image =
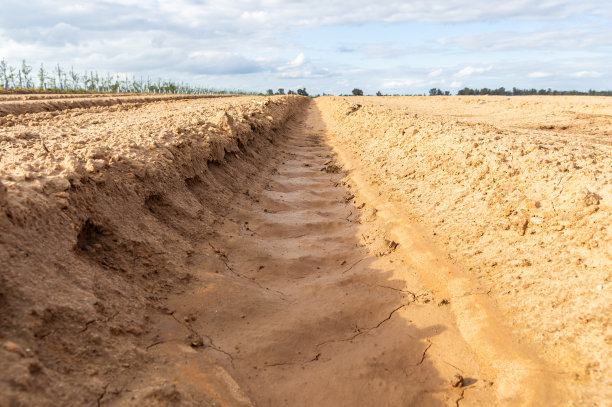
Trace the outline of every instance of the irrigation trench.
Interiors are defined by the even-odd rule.
[[[160,403],[177,398],[181,404],[243,406],[356,406],[495,405],[500,401],[497,385],[481,368],[474,354],[457,329],[446,298],[439,298],[421,284],[416,272],[405,263],[405,249],[387,238],[372,207],[355,199],[343,172],[335,164],[333,151],[325,142],[325,126],[314,103],[310,104],[304,117],[289,126],[286,137],[278,141],[279,156],[251,180],[247,193],[237,194],[226,217],[219,220],[215,231],[202,245],[202,254],[214,249],[215,256],[194,253],[191,265],[198,281],[189,292],[170,298],[167,312],[151,322],[161,327],[147,351],[158,363],[124,383],[122,394],[102,395],[98,404],[121,405],[160,382],[173,381],[172,387],[158,394]],[[463,377],[463,386],[453,387],[454,375]],[[515,394],[502,403],[522,404]],[[224,177],[222,169],[211,169]]]

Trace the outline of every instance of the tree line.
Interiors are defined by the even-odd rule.
[[[308,92],[307,92],[305,87],[300,89],[297,89],[297,91],[289,90],[285,93],[285,89],[283,88],[279,88],[276,92],[272,89],[268,89],[266,93],[268,95],[286,95],[284,94],[290,95],[294,95],[309,96]]]
[[[155,80],[139,78],[125,74],[101,74],[93,71],[77,72],[72,66],[68,71],[58,64],[51,69],[46,69],[42,63],[35,74],[32,66],[27,64],[26,59],[22,60],[21,66],[16,67],[8,65],[4,58],[0,62],[0,89],[75,92],[95,92],[177,94],[258,94],[254,92],[246,92],[237,90],[217,89],[192,85],[185,83],[159,78]]]
[[[532,95],[579,95],[602,96],[612,96],[612,91],[602,91],[590,90],[586,92],[573,90],[563,91],[548,89],[520,89],[515,87],[511,90],[507,90],[503,87],[492,89],[487,88],[475,89],[466,87],[457,92],[457,95],[496,95],[509,96]],[[450,91],[437,88],[431,88],[429,91],[429,96],[449,96],[453,94]],[[376,91],[376,96],[419,96],[419,94],[406,94],[402,95],[398,94],[384,94],[380,91]],[[352,96],[363,96],[364,94],[362,90],[358,88],[352,90]]]
[[[545,89],[537,89],[533,88],[529,89],[520,89],[515,87],[511,90],[507,90],[503,87],[495,89],[485,88],[481,88],[481,89],[465,87],[457,92],[457,95],[493,95],[510,96],[533,95],[579,95],[602,96],[612,96],[612,91],[597,91],[592,89],[588,91],[566,90],[552,90],[551,88]],[[429,96],[442,95],[449,95],[451,92],[441,90],[433,87],[429,92]]]
[[[149,77],[145,79],[125,74],[100,74],[96,71],[76,72],[72,66],[68,71],[58,64],[51,69],[46,69],[42,63],[35,73],[32,66],[27,64],[26,59],[22,60],[21,65],[16,67],[8,65],[3,58],[0,62],[0,90],[30,90],[72,92],[94,92],[139,93],[187,94],[244,94],[259,95],[260,93],[195,86],[184,82],[178,82],[160,78],[153,80]],[[590,90],[586,92],[573,90],[563,91],[549,89],[520,89],[515,87],[511,90],[507,90],[503,87],[495,89],[485,88],[473,88],[465,87],[457,92],[457,95],[497,95],[508,96],[531,95],[577,95],[612,96],[612,91],[602,91]],[[296,91],[279,88],[276,92],[271,89],[266,90],[268,95],[295,95],[310,96],[305,87]],[[450,91],[433,88],[428,91],[430,96],[446,96],[451,95]],[[363,91],[355,87],[352,91],[353,96],[363,96]],[[378,91],[375,96],[388,96]]]

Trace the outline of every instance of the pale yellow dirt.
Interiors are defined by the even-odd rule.
[[[612,359],[612,297],[611,291],[612,254],[610,237],[612,190],[612,103],[608,97],[471,97],[331,98],[316,99],[329,129],[329,141],[362,180],[357,189],[373,188],[382,201],[390,202],[392,214],[419,225],[427,242],[435,243],[453,270],[444,285],[457,297],[465,294],[454,273],[465,273],[466,279],[476,279],[489,303],[501,311],[499,316],[521,342],[531,345],[552,367],[553,372],[574,380],[567,392],[576,392],[574,402],[608,403],[611,395]],[[427,279],[446,280],[439,270],[424,270]]]
[[[28,94],[24,95],[12,94],[0,94],[0,125],[11,126],[16,124],[16,116],[24,114],[30,114],[44,112],[54,112],[63,110],[92,108],[96,107],[120,105],[140,105],[152,102],[161,101],[232,97],[225,95],[158,95],[108,94]]]
[[[187,406],[452,406],[605,404],[609,357],[605,329],[609,329],[609,222],[610,178],[609,123],[600,107],[586,138],[566,130],[560,142],[555,129],[536,130],[540,125],[528,98],[512,98],[524,121],[504,112],[505,99],[424,98],[364,98],[242,97],[220,98],[61,97],[28,95],[25,101],[8,95],[0,98],[14,112],[0,117],[0,405]],[[592,100],[605,105],[607,99],[588,98],[577,109],[586,116]],[[566,99],[541,99],[554,105],[563,118]]]

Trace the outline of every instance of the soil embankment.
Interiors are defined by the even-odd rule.
[[[191,405],[195,406],[528,405],[598,402],[605,393],[606,354],[604,347],[609,290],[605,266],[609,264],[609,150],[599,129],[587,134],[598,142],[559,142],[547,127],[534,139],[504,118],[503,107],[492,105],[508,128],[480,120],[480,113],[449,109],[441,116],[425,113],[433,97],[415,103],[418,115],[388,99],[273,97],[241,97],[180,100],[176,98],[97,103],[94,98],[57,98],[57,107],[39,111],[48,98],[33,97],[12,114],[0,118],[0,263],[0,405]],[[561,191],[550,185],[553,173],[536,182],[546,160],[558,159],[565,176]],[[479,117],[475,124],[448,117],[454,113]],[[579,252],[582,260],[571,274],[566,262]],[[557,276],[572,287],[568,295],[552,282]],[[599,294],[588,304],[589,284],[603,280],[592,291]],[[559,311],[565,313],[564,325],[553,327]],[[570,333],[579,337],[574,350],[568,343]],[[586,182],[588,194],[576,186]],[[598,128],[607,121],[597,115]]]
[[[503,320],[518,338],[551,364],[546,374],[564,383],[564,393],[571,403],[605,403],[611,395],[610,337],[612,258],[610,233],[612,192],[612,158],[610,151],[612,128],[612,106],[608,98],[536,97],[366,98],[321,98],[316,101],[328,126],[329,142],[340,155],[342,163],[350,168],[359,189],[386,207],[389,220],[409,243],[417,247],[435,247],[439,265],[417,250],[412,262],[420,266],[422,278],[448,291],[463,334],[491,360],[509,358],[506,350],[493,348],[504,341],[504,335],[491,335],[490,320]],[[475,300],[463,304],[467,295]]]
[[[404,263],[405,251],[390,240],[379,224],[374,208],[362,202],[356,202],[342,172],[334,162],[332,151],[324,142],[325,128],[315,107],[311,107],[304,116],[293,124],[278,142],[278,154],[271,171],[253,177],[233,199],[232,210],[217,219],[216,227],[193,258],[193,269],[199,278],[190,291],[168,300],[169,313],[155,324],[166,328],[152,341],[151,352],[161,361],[154,373],[146,372],[128,385],[134,392],[122,394],[117,403],[122,404],[143,387],[171,385],[187,400],[191,395],[206,394],[212,402],[228,405],[313,406],[395,406],[399,405],[454,406],[459,400],[466,405],[493,405],[497,397],[495,380],[482,371],[468,345],[457,330],[444,298],[435,295],[420,284],[413,270]],[[533,396],[526,390],[520,394],[505,395],[507,403],[525,400]],[[464,376],[464,387],[453,388],[450,380],[457,374]],[[218,169],[222,183],[231,182],[235,174]],[[203,343],[198,352],[185,341],[186,337]],[[168,377],[177,377],[176,383],[168,382]],[[216,256],[206,254],[212,247]]]
[[[103,108],[97,110],[104,112],[104,107],[119,105],[142,105],[148,103],[160,101],[172,101],[194,99],[232,97],[227,95],[135,95],[125,94],[121,95],[107,94],[32,94],[26,95],[0,94],[0,125],[11,126],[16,125],[19,121],[16,116],[35,113],[63,111],[73,109],[88,109]]]
[[[156,329],[149,322],[157,312],[165,312],[165,297],[185,287],[195,278],[187,266],[195,254],[193,244],[214,229],[218,216],[231,205],[232,195],[249,174],[239,172],[236,182],[221,183],[212,175],[216,168],[237,157],[262,165],[274,152],[271,142],[305,102],[304,98],[290,97],[272,99],[239,97],[235,98],[156,101],[140,105],[127,104],[43,113],[23,112],[0,129],[1,175],[0,194],[0,303],[1,311],[0,405],[95,405],[111,382],[122,379],[148,362],[148,333]]]

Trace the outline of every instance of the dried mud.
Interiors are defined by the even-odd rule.
[[[0,105],[14,113],[0,115],[0,310],[0,405],[188,406],[517,405],[605,404],[609,388],[610,242],[610,104],[602,98],[320,98],[314,101],[301,97],[157,98],[44,95],[0,95]]]

